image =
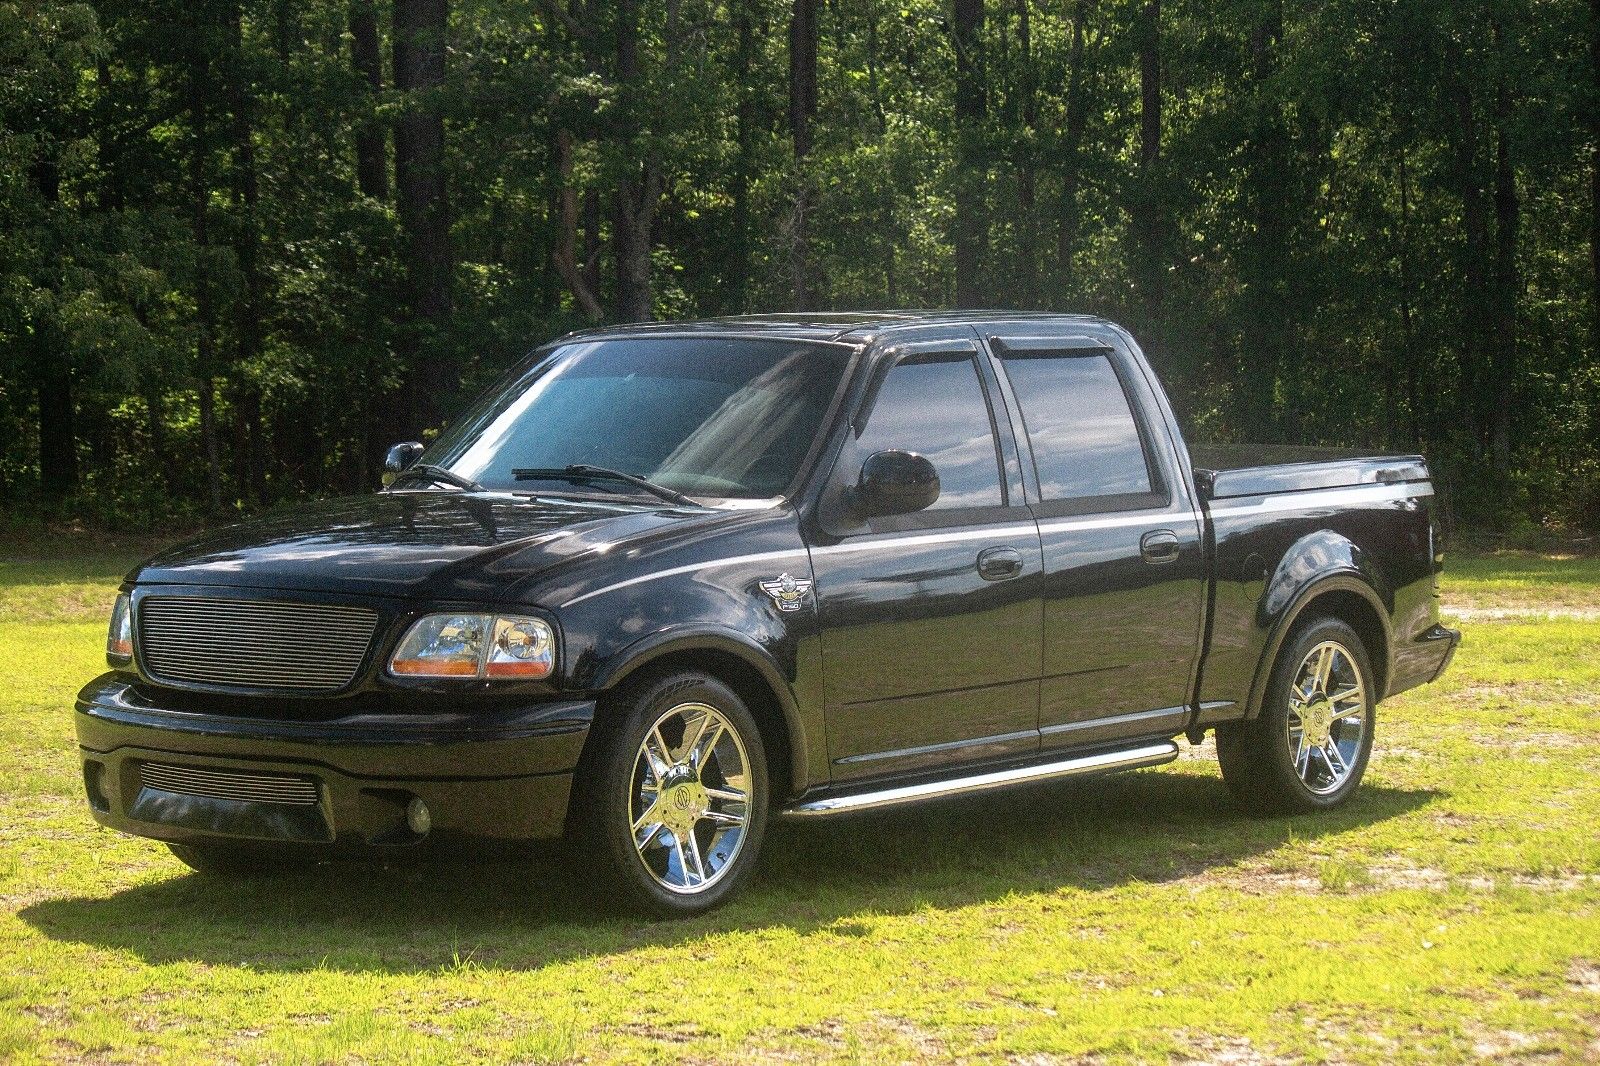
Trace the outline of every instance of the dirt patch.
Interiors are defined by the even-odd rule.
[[[1591,960],[1577,959],[1572,962],[1567,971],[1567,980],[1569,985],[1577,990],[1593,994],[1600,995],[1600,963]]]

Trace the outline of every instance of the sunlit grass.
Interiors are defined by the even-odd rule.
[[[463,1061],[1032,1061],[1284,1058],[1314,1062],[1595,1061],[1600,1047],[1600,621],[1469,621],[1455,668],[1444,681],[1385,704],[1369,783],[1353,804],[1325,817],[1260,820],[1241,816],[1227,799],[1206,744],[1171,767],[1071,786],[1034,789],[854,822],[773,829],[758,881],[734,905],[701,920],[657,925],[616,917],[590,896],[583,878],[547,857],[523,864],[402,871],[325,868],[303,878],[223,888],[189,875],[158,846],[96,829],[80,798],[69,711],[76,687],[100,669],[104,611],[128,559],[97,557],[0,566],[0,772],[0,1060]],[[1454,559],[1445,601],[1582,606],[1596,601],[1600,572],[1589,560]]]

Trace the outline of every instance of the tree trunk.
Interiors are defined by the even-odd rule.
[[[750,186],[754,170],[755,98],[751,78],[754,59],[754,32],[751,0],[739,0],[736,4],[736,42],[734,60],[734,79],[737,102],[735,114],[736,154],[730,180],[732,255],[726,272],[727,294],[724,309],[738,314],[749,310],[749,285],[752,266],[750,231],[751,227]]]
[[[1489,262],[1489,238],[1484,184],[1480,171],[1476,110],[1468,80],[1457,76],[1448,92],[1456,121],[1453,139],[1455,179],[1462,202],[1463,244],[1461,274],[1464,284],[1461,347],[1461,412],[1467,424],[1468,435],[1480,459],[1485,451],[1487,422],[1484,410],[1500,400],[1489,394],[1484,355],[1492,326],[1491,297],[1486,266]],[[1460,54],[1447,60],[1454,69],[1461,70]]]
[[[202,53],[195,56],[189,78],[187,107],[191,129],[190,177],[192,202],[191,233],[200,260],[195,282],[195,358],[194,377],[198,399],[202,456],[204,463],[207,501],[213,515],[222,512],[222,474],[215,413],[215,387],[216,363],[213,335],[215,322],[209,274],[209,228],[208,205],[210,189],[207,157],[210,149],[209,108],[214,92],[209,55]]]
[[[1059,284],[1057,299],[1065,300],[1075,281],[1073,262],[1080,218],[1078,199],[1080,179],[1080,152],[1087,121],[1087,111],[1083,97],[1085,28],[1088,12],[1088,0],[1076,0],[1073,7],[1064,118],[1060,156],[1061,196],[1058,218],[1056,255]]]
[[[233,3],[228,14],[229,49],[232,54],[228,79],[229,102],[232,118],[234,200],[241,216],[234,245],[245,290],[237,306],[235,367],[247,367],[259,358],[263,343],[262,307],[264,283],[259,265],[259,185],[254,142],[253,111],[243,39],[242,11],[239,3]],[[262,398],[260,388],[246,373],[238,379],[234,409],[238,437],[242,444],[237,457],[240,484],[248,499],[259,503],[265,499],[265,464],[261,416]]]
[[[389,197],[386,129],[372,114],[376,99],[383,89],[383,71],[376,0],[351,0],[349,14],[352,65],[363,83],[360,105],[363,117],[355,132],[356,170],[357,188],[364,195],[383,202]]]
[[[1591,148],[1590,167],[1590,183],[1591,205],[1590,234],[1591,281],[1592,351],[1600,351],[1600,107],[1591,106],[1588,110]],[[1600,100],[1600,0],[1590,0],[1591,56],[1591,101]]]
[[[1132,224],[1136,246],[1135,285],[1145,304],[1150,321],[1155,323],[1164,300],[1164,281],[1161,213],[1165,207],[1161,193],[1160,163],[1162,120],[1160,45],[1161,0],[1146,0],[1140,11],[1137,34],[1141,105],[1139,133],[1139,150]]]
[[[616,189],[613,245],[617,286],[617,317],[622,321],[644,321],[653,317],[652,251],[654,218],[662,190],[662,174],[658,151],[647,146],[640,164],[628,166]],[[639,54],[639,6],[637,0],[617,0],[616,63],[624,144],[632,148],[642,129],[636,97],[641,78]]]
[[[1496,128],[1495,227],[1495,329],[1488,341],[1489,366],[1493,401],[1488,410],[1491,461],[1497,483],[1504,489],[1509,486],[1513,432],[1519,391],[1517,387],[1519,274],[1516,260],[1520,225],[1520,209],[1508,142],[1513,104],[1507,79],[1502,73],[1497,86],[1495,109]],[[1503,58],[1502,27],[1496,22],[1493,35],[1498,51]]]
[[[796,193],[790,239],[794,308],[800,311],[810,310],[813,303],[812,280],[810,274],[809,219],[812,195],[808,158],[812,145],[812,121],[817,109],[817,0],[793,0],[789,34],[789,120],[796,174]]]
[[[1251,231],[1241,266],[1245,289],[1241,327],[1244,421],[1260,439],[1280,439],[1280,409],[1277,392],[1293,330],[1288,288],[1292,271],[1289,250],[1291,204],[1289,146],[1279,94],[1272,82],[1278,66],[1277,51],[1282,34],[1282,7],[1275,2],[1251,34],[1252,102],[1255,119],[1245,149],[1247,168],[1244,184]],[[1288,437],[1297,439],[1292,426]]]
[[[423,429],[439,424],[443,401],[458,385],[456,363],[436,349],[452,309],[451,285],[453,270],[444,155],[445,127],[438,97],[444,83],[448,0],[394,0],[393,63],[396,88],[405,95],[404,107],[395,125],[395,170],[399,219],[406,236],[407,300],[408,329],[402,334],[408,386],[404,404],[405,434],[418,440]]]
[[[984,273],[987,250],[987,221],[983,138],[987,104],[982,57],[982,36],[985,13],[984,0],[955,0],[952,32],[955,55],[954,111],[957,143],[957,169],[954,193],[955,218],[954,235],[955,297],[959,307],[979,307],[988,302]]]
[[[558,189],[557,200],[558,210],[556,244],[553,253],[556,268],[571,292],[582,313],[593,322],[604,318],[604,311],[589,271],[577,258],[577,238],[579,219],[578,193],[572,182],[572,136],[567,130],[558,130],[555,139],[555,151]]]
[[[1018,291],[1009,303],[1025,308],[1036,308],[1040,304],[1039,281],[1039,231],[1036,208],[1035,129],[1038,115],[1030,17],[1030,0],[1016,0],[1018,24],[1018,46],[1021,83],[1019,88],[1021,99],[1020,120],[1023,131],[1024,154],[1017,164],[1018,236]]]

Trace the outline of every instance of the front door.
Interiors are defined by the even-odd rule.
[[[1030,752],[1037,750],[1041,551],[1035,522],[1023,499],[1008,415],[990,412],[998,383],[969,339],[908,346],[883,356],[852,423],[828,490],[838,499],[854,484],[866,456],[889,449],[917,452],[932,462],[940,479],[940,496],[928,509],[911,514],[861,520],[838,514],[825,521],[831,528],[812,548],[815,590],[823,631],[828,743],[835,781],[928,770],[951,764]]]
[[[1201,527],[1152,383],[1132,354],[1116,347],[1114,339],[1000,336],[990,342],[1003,376],[1003,390],[1021,412],[1025,472],[1035,493],[1043,553],[1043,653],[1040,729],[1044,749],[1175,733],[1186,726],[1203,621],[1205,565]]]

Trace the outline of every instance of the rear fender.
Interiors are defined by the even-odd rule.
[[[1369,655],[1388,654],[1393,645],[1390,623],[1393,608],[1385,602],[1382,580],[1359,547],[1338,533],[1322,529],[1292,544],[1267,583],[1260,604],[1259,624],[1269,634],[1256,669],[1248,700],[1246,718],[1258,717],[1275,662],[1294,625],[1318,599],[1335,590],[1355,593],[1369,605],[1382,628],[1384,649],[1368,648]],[[1391,674],[1388,662],[1383,663],[1385,678]]]

